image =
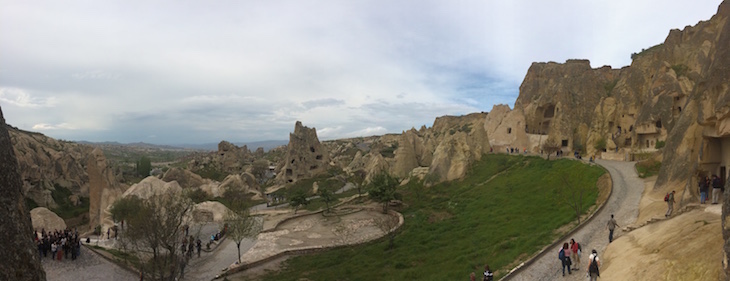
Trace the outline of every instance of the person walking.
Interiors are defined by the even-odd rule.
[[[483,281],[493,281],[493,273],[490,269],[488,265],[485,265]]]
[[[701,204],[705,204],[708,198],[708,193],[709,189],[710,181],[709,177],[705,176],[704,178],[700,179],[699,184],[699,190],[701,197]]]
[[[573,268],[573,270],[578,270],[579,268],[580,262],[581,246],[573,239],[571,239],[570,244],[572,255],[570,256],[574,257],[571,259],[575,261]]]
[[[712,175],[712,204],[718,204],[719,198],[720,192],[721,194],[722,183],[720,178],[716,175]]]
[[[587,273],[590,281],[597,281],[597,278],[600,277],[599,268],[600,264],[600,260],[597,256],[597,251],[593,248],[592,253],[589,257],[589,262],[587,270]]]
[[[609,231],[609,243],[611,243],[613,239],[613,237],[614,231],[616,227],[620,227],[617,223],[615,219],[613,214],[611,214],[611,217],[607,224],[607,227]]]
[[[568,272],[568,274],[572,274],[571,265],[571,261],[570,257],[571,251],[567,242],[565,243],[564,243],[562,248],[559,253],[559,258],[561,259],[562,271],[562,275],[565,276],[565,269],[567,266]]]
[[[666,203],[667,201],[668,208],[667,213],[666,211],[665,217],[670,217],[672,213],[673,209],[673,204],[675,203],[674,196],[675,192],[673,189],[673,191],[667,194]]]

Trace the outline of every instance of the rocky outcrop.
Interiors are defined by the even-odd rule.
[[[93,149],[89,146],[54,139],[39,133],[25,131],[5,125],[5,127],[10,133],[14,151],[17,157],[23,184],[23,192],[25,196],[31,199],[39,206],[56,207],[56,203],[51,195],[51,191],[56,185],[68,189],[74,194],[84,197],[89,197],[88,175],[85,168],[86,160]]]
[[[188,170],[177,168],[170,168],[164,175],[161,179],[166,182],[176,181],[183,188],[197,188],[204,184],[208,183],[209,180],[204,179],[200,176]]]
[[[296,121],[294,133],[290,133],[290,140],[287,146],[284,161],[281,166],[277,168],[278,173],[276,179],[277,183],[287,183],[294,182],[302,178],[309,178],[327,171],[330,161],[329,154],[319,140],[316,133],[316,129],[303,126],[301,122]]]
[[[121,197],[136,196],[141,199],[147,199],[155,195],[161,194],[174,193],[178,193],[182,191],[182,189],[178,183],[174,181],[170,182],[165,182],[153,176],[149,176],[138,183],[133,185],[128,189],[124,193]]]
[[[89,198],[90,202],[89,211],[89,226],[92,228],[98,225],[111,225],[113,222],[109,214],[105,210],[118,199],[122,197],[123,189],[120,184],[116,179],[113,171],[108,165],[103,153],[100,148],[96,148],[88,155],[86,168],[89,181]]]
[[[0,108],[0,207],[0,230],[0,243],[2,250],[0,254],[0,280],[46,280],[45,273],[41,265],[36,246],[32,239],[33,231],[29,211],[25,205],[22,191],[23,184],[10,135],[7,130],[6,123]]]
[[[433,154],[433,158],[429,172],[438,176],[438,182],[455,180],[464,176],[470,164],[481,159],[482,155],[490,151],[490,146],[487,132],[485,128],[486,122],[486,114],[482,113],[477,113],[457,118],[447,116],[437,118],[432,130],[444,136],[438,143]]]
[[[42,230],[48,231],[63,230],[67,227],[65,221],[56,214],[48,209],[44,207],[37,207],[30,211],[30,213],[33,229],[39,232]]]
[[[243,147],[239,147],[229,142],[225,141],[221,141],[218,146],[218,150],[217,153],[219,162],[223,171],[230,173],[238,173],[242,172],[244,167],[249,164],[253,162],[254,156],[245,144]]]
[[[199,222],[220,222],[224,220],[226,215],[230,210],[226,206],[219,202],[211,201],[206,201],[194,205],[192,215],[194,221]]]

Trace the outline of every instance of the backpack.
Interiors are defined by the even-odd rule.
[[[559,252],[559,260],[564,261],[565,259],[564,249],[563,251],[562,247]]]
[[[594,256],[592,261],[590,265],[589,266],[589,273],[596,273],[597,276],[600,276],[599,271],[598,264],[597,266],[596,260],[596,256]]]
[[[666,202],[670,200],[669,199],[670,193],[667,193],[664,198],[665,203]]]

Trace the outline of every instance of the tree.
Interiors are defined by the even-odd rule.
[[[358,198],[361,197],[362,193],[363,184],[367,175],[366,171],[361,169],[353,172],[349,174],[349,176],[348,181],[352,182],[356,187],[358,192]]]
[[[375,223],[382,232],[388,236],[389,241],[388,245],[388,249],[392,249],[394,246],[394,239],[397,233],[395,228],[398,227],[399,221],[398,219],[390,216],[389,214],[385,216],[374,219]]]
[[[329,189],[325,187],[320,187],[317,193],[321,199],[325,202],[326,206],[326,212],[330,213],[330,204],[336,200],[335,196],[334,198],[334,193]]]
[[[114,221],[123,221],[128,220],[132,216],[136,214],[136,211],[140,209],[142,205],[142,200],[135,196],[128,196],[120,199],[114,202],[111,207],[110,212]]]
[[[144,156],[142,156],[137,162],[136,169],[137,167],[137,172],[139,176],[146,177],[150,175],[151,167],[151,161],[148,157]]]
[[[302,190],[296,190],[293,195],[290,196],[290,202],[289,200],[290,206],[291,206],[295,208],[295,214],[300,206],[305,206],[309,204],[309,202],[307,198],[307,194]]]
[[[383,213],[387,213],[388,203],[392,200],[397,199],[400,195],[396,191],[397,187],[399,183],[398,179],[392,176],[385,171],[381,171],[379,174],[375,175],[369,185],[369,197],[375,201],[382,204],[383,208]]]
[[[263,221],[251,216],[247,208],[242,209],[234,210],[229,210],[226,214],[225,220],[228,225],[228,230],[227,235],[236,243],[238,254],[238,263],[240,263],[240,258],[241,254],[240,250],[240,246],[243,240],[247,238],[255,238],[261,230],[263,225]]]
[[[124,198],[120,200],[131,200],[123,204],[129,204],[135,207],[133,211],[121,216],[127,219],[127,230],[119,237],[128,245],[133,249],[130,253],[136,254],[140,261],[141,270],[149,273],[152,279],[161,280],[168,279],[175,276],[180,262],[184,255],[178,252],[180,242],[184,237],[182,226],[189,223],[188,219],[193,205],[191,201],[179,192],[173,192],[162,194],[157,194],[147,199],[140,199]],[[117,216],[125,212],[118,213],[125,208],[117,209]]]
[[[549,156],[553,153],[559,151],[561,147],[559,143],[552,137],[549,137],[542,145],[542,149],[544,150],[547,155],[547,159],[549,160]]]
[[[567,173],[563,173],[559,175],[560,180],[564,183],[564,185],[555,189],[555,195],[557,203],[561,204],[565,204],[571,207],[571,208],[575,213],[576,219],[580,225],[580,215],[584,212],[583,207],[584,199],[588,196],[590,192],[594,190],[595,186],[584,185],[577,183],[573,176],[572,176]]]
[[[269,166],[268,161],[261,159],[253,162],[251,170],[251,172],[254,176],[256,179],[258,184],[260,185],[264,185],[264,184],[267,180],[267,174],[269,170]]]
[[[595,149],[599,151],[606,151],[607,143],[607,142],[606,138],[602,137],[601,138],[597,140],[594,146]]]

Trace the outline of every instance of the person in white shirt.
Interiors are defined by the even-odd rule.
[[[597,250],[593,249],[591,254],[588,259],[589,261],[587,271],[588,277],[589,275],[589,280],[593,281],[597,281],[598,277],[600,276],[599,271],[600,261],[598,257],[597,256]]]

